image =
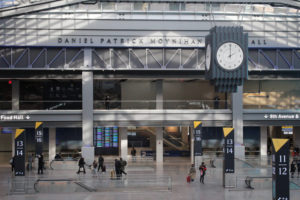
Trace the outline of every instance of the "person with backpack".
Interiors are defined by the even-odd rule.
[[[85,174],[86,173],[84,165],[85,165],[85,162],[83,157],[81,157],[78,163],[79,168],[77,174],[80,174],[78,173],[83,172]],[[83,168],[83,171],[79,170],[82,168]]]
[[[207,168],[206,167],[205,163],[203,161],[200,167],[199,166],[200,174],[200,183],[204,184],[204,177],[206,173]]]
[[[128,174],[124,171],[125,169],[125,167],[127,164],[126,160],[123,160],[121,157],[120,159],[121,166],[120,171],[120,175],[124,174],[126,175]]]

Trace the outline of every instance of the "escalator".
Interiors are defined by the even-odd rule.
[[[189,148],[188,144],[185,143],[179,138],[174,137],[170,135],[165,131],[164,130],[163,136],[163,140],[164,144],[173,148],[174,148],[174,150],[184,151],[189,150]],[[142,128],[137,128],[133,131],[140,132],[146,132],[151,134],[155,136],[156,136],[156,134],[155,129],[148,127],[140,127]]]

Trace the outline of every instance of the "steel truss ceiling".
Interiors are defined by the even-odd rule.
[[[155,49],[109,48],[96,48],[92,50],[91,58],[92,62],[92,69],[100,70],[204,70],[204,65],[205,57],[204,49]],[[80,70],[84,69],[84,48],[2,48],[0,51],[0,70],[10,70],[19,69],[34,70],[39,69],[43,70],[52,69],[69,69]],[[259,71],[270,70],[300,70],[300,50],[296,49],[249,49],[248,65],[250,71],[261,70]]]

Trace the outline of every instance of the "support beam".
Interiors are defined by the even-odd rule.
[[[158,164],[162,164],[163,162],[163,128],[161,127],[156,127],[156,163]]]
[[[260,127],[260,156],[262,157],[267,156],[267,146],[268,132],[267,134],[268,127],[264,126]]]
[[[121,145],[120,146],[121,152],[120,154],[122,159],[127,161],[128,153],[128,142],[127,127],[121,127],[119,128],[120,132],[120,141]]]
[[[163,109],[163,80],[157,80],[156,83],[156,109]]]
[[[190,139],[190,152],[191,160],[191,164],[194,164],[195,163],[194,158],[194,129],[193,127],[189,127],[190,131],[189,129],[190,133],[189,131]]]
[[[85,147],[92,147],[93,145],[93,94],[93,72],[89,71],[83,71],[82,74],[82,146]]]
[[[237,91],[236,93],[232,93],[232,118],[233,122],[232,122],[234,130],[235,153],[235,157],[243,159],[245,156],[245,148],[243,138],[243,86],[238,86]]]
[[[20,97],[19,99],[20,93],[20,81],[18,80],[13,80],[12,83],[12,110],[19,110],[19,101]]]
[[[49,128],[49,165],[50,163],[54,158],[56,154],[56,128]]]

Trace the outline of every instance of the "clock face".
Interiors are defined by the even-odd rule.
[[[206,48],[205,62],[205,66],[207,71],[210,69],[211,61],[211,47],[209,43]]]
[[[242,63],[244,59],[244,55],[243,51],[239,45],[233,42],[226,42],[219,46],[219,47],[217,50],[216,57],[217,61],[220,66],[221,67],[227,70],[233,70],[239,67]]]

